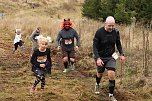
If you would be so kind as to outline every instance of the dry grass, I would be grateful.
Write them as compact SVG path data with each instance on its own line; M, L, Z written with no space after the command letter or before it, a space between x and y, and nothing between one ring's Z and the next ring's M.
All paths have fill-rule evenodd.
M81 17L79 12L81 8L75 4L74 7L74 12L67 9L64 3L68 4L69 1L55 0L45 0L42 2L38 2L38 0L27 0L30 2L38 3L40 6L33 9L29 4L23 3L24 7L20 10L16 7L16 2L24 2L20 0L6 0L6 2L2 1L2 4L6 4L7 1L9 4L6 8L11 8L6 10L11 14L4 17L6 18L0 19L0 28L1 32L0 41L0 52L1 50L0 59L4 61L0 61L0 87L3 89L0 89L0 100L5 101L19 101L30 100L47 101L51 99L51 101L60 101L58 100L66 101L107 101L107 78L106 73L103 79L103 85L102 89L103 93L100 95L96 95L93 93L95 80L94 77L96 73L94 61L92 55L92 42L95 32L99 27L103 26L103 23L91 20L86 19ZM67 75L62 73L63 66L61 62L61 56L58 55L55 49L55 42L51 44L53 54L52 59L53 59L54 67L52 70L52 76L47 78L46 90L44 94L41 93L39 89L37 95L29 95L29 90L32 84L35 77L31 74L30 67L29 59L31 48L31 43L29 39L29 36L32 32L38 26L42 27L42 34L45 35L51 36L54 41L60 29L60 24L63 18L70 18L74 23L74 27L77 31L81 38L81 46L80 50L77 54L77 58L76 71L69 72ZM143 75L143 38L142 27L138 26L133 27L121 25L122 26L117 25L117 27L120 31L121 38L126 55L126 62L123 66L123 71L121 74L121 65L122 64L118 63L116 97L122 101L135 101L136 97L140 101L150 101L152 97L152 90L150 89L152 84L149 80L151 80L151 76L152 71L150 67L151 65L151 56L152 50L150 46L147 54L150 54L149 65L149 77L142 79ZM11 52L14 35L15 28L21 28L23 32L23 38L25 41L25 57L20 56L20 49L14 54L12 56ZM149 33L149 45L152 45L152 35L150 30ZM14 14L12 14L12 10L18 11ZM65 8L63 10L59 9L61 7ZM50 5L53 3L52 8ZM44 7L43 5L49 5ZM143 88L147 89L149 90L144 90ZM143 83L145 85L140 85Z
M34 78L35 77L31 75L31 71L27 68L30 68L28 60L30 51L26 52L26 60L22 61L17 61L22 57L17 57L18 59L13 60L6 63L1 62L2 66L2 73L5 78L8 74L4 75L7 71L11 71L13 70L4 68L10 66L17 66L19 67L25 65L24 68L20 68L20 70L17 70L17 75L11 74L13 78L9 82L5 82L8 80L3 80L2 83L5 83L5 88L7 87L8 89L4 89L4 92L1 93L2 97L1 100L14 100L35 99L47 100L50 98L55 99L52 101L57 101L62 99L64 101L72 100L77 101L91 101L91 99L98 100L100 97L93 94L94 84L95 68L94 61L92 55L92 42L94 35L95 31L101 26L100 22L89 20L78 20L74 20L75 25L74 28L80 33L82 46L77 54L77 72L72 72L67 75L61 73L62 68L58 69L63 65L58 65L58 67L54 68L52 72L52 78L47 78L47 82L45 94L45 99L39 90L37 96L32 96L28 94L29 90ZM139 82L142 75L142 62L140 62L142 59L142 47L138 50L136 47L139 43L142 44L142 38L138 34L142 34L138 27L135 28L137 34L133 35L136 38L131 41L132 46L129 48L126 43L129 33L128 31L127 33L128 27L124 26L118 26L120 30L121 34L123 38L123 47L124 47L127 59L126 64L122 66L126 69L123 70L123 75L121 75L120 65L118 62L118 70L117 74L118 78L117 83L118 90L116 90L117 98L122 99L131 99L127 101L133 101L136 97L141 95L145 100L145 96L151 97L150 93L151 89L143 94L138 91L142 89L137 90L134 88L138 87L135 84ZM14 29L17 27L22 28L24 34L24 38L29 36L34 29L38 26L42 26L42 34L49 35L55 40L58 32L60 29L60 24L61 20L57 20L51 19L47 16L39 16L35 17L30 16L26 17L15 17L11 19L7 18L1 20L3 26L0 27L2 31L2 42L6 42L8 40L13 42L14 33ZM106 96L107 90L107 81L104 77L103 87L104 93L103 95L105 99L103 101L107 100ZM118 91L122 87L126 88L128 98L124 97L124 98L120 97L122 91ZM30 45L30 41L27 37L25 48L29 49ZM62 64L57 62L55 58L56 53L53 57L53 61L55 61L55 64ZM19 49L16 55L15 53L11 58L16 57L19 51ZM18 94L18 93L21 88L23 93ZM131 95L135 92L138 92L139 94L135 95ZM24 83L26 87L20 86ZM11 43L7 43L11 48ZM20 98L20 96L25 96L25 98ZM133 99L129 98L129 93L130 95ZM8 51L7 47L4 51ZM123 81L119 80L123 77ZM13 95L9 95L9 94L13 92ZM134 92L130 89L135 89ZM138 37L140 40L136 41ZM55 42L51 45L54 46ZM7 84L12 83L10 86ZM124 34L123 36L123 32L127 32ZM22 76L16 76L20 74ZM140 78L136 80L136 77ZM90 84L87 82L93 82ZM119 82L123 82L122 84ZM150 85L152 84L147 84Z

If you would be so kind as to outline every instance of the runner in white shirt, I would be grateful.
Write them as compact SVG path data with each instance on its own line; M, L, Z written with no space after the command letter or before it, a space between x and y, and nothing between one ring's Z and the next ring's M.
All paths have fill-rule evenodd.
M14 40L14 46L13 53L17 50L18 46L18 44L21 48L21 52L23 55L24 48L23 44L25 43L22 41L21 34L21 29L16 29L15 33L16 33Z

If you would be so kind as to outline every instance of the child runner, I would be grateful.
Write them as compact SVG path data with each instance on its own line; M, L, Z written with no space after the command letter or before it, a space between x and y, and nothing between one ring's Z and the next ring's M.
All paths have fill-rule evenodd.
M48 47L48 42L47 38L46 38L42 36L43 37L39 37L38 40L38 47L39 45L38 49L34 50L34 52L33 53L30 61L32 65L32 71L36 74L36 78L34 84L33 84L31 89L30 91L31 95L33 93L35 93L36 88L37 84L41 81L41 90L44 91L45 81L45 72L47 72L51 73L51 69L52 63L50 55L50 49Z
M16 50L17 50L18 46L18 44L21 48L21 54L23 54L24 48L23 44L25 43L22 41L21 34L21 29L16 29L15 33L16 33L14 40L14 44L13 55Z
M32 41L32 52L33 54L34 50L38 48L37 39L36 37L40 35L41 29L41 27L37 27L35 31L34 30L30 36L30 40Z

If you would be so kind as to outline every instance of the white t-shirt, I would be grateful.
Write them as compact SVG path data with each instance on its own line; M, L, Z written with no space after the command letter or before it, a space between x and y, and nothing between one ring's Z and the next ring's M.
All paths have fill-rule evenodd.
M14 44L18 42L20 42L21 38L21 34L17 34L15 35Z

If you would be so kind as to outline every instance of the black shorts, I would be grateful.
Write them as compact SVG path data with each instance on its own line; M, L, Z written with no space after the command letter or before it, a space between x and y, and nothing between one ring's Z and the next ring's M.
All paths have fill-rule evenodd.
M116 67L116 60L114 58L110 57L105 57L107 58L101 58L101 59L104 63L104 65L102 67L98 66L97 67L97 71L98 73L102 73L106 70L104 69L111 70L115 71Z
M20 47L23 46L24 42L23 41L19 41L21 42L18 42L14 44L15 49L16 51L19 45Z
M68 50L64 49L62 49L62 55L64 59L64 57L75 58L75 50L73 49Z

